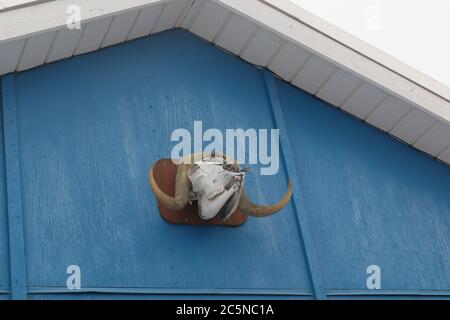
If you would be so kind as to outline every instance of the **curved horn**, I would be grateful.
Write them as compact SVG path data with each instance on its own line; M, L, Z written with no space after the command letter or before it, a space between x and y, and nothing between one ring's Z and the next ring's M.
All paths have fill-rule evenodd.
M151 187L156 197L161 204L168 209L173 210L180 210L184 208L188 204L189 198L189 194L190 184L188 176L188 173L191 165L181 163L178 166L176 175L175 192L175 197L172 197L164 193L159 187L154 179L152 166L151 168L150 166L148 179Z
M289 180L288 189L283 198L278 203L271 205L258 205L249 200L245 193L245 188L243 191L238 207L241 212L250 216L261 217L265 217L273 214L277 212L287 205L292 195L292 185Z

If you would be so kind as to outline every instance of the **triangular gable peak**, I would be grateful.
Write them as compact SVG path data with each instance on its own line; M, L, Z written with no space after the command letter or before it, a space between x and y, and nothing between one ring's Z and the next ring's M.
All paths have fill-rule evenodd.
M450 165L450 90L415 70L341 31L285 0L174 0L170 1L152 0L107 1L101 0L64 0L60 1L30 1L29 5L16 10L0 11L0 74L26 70L47 63L85 53L173 28L183 28L252 63L269 69L281 78L331 104L386 132L400 140ZM71 30L67 28L68 17L76 7L80 8L81 30Z

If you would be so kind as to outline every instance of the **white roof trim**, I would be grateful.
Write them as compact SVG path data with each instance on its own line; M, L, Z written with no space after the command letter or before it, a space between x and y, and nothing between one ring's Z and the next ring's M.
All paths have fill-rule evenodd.
M92 51L138 37L177 27L182 27L252 63L268 68L285 80L350 113L417 148L450 164L450 89L442 84L318 18L287 0L68 0L44 2L8 11L0 11L0 74L29 69L45 63ZM89 26L93 32L68 33L66 26L68 5L79 5L84 30ZM150 30L134 30L150 21L142 19L152 20L153 26ZM292 74L292 69L299 69Z
M19 8L30 6L49 1L54 1L52 0L0 0L0 12L18 9Z
M87 22L98 19L119 14L127 11L136 10L148 6L163 2L169 2L169 0L128 0L124 1L116 0L58 0L38 4L0 13L0 43L17 39L26 38L41 33L65 28L68 15L66 11L70 5L80 6L82 22Z
M398 60L378 49L325 21L321 19L300 7L289 1L283 0L262 0L260 1L274 7L289 16L318 31L358 53L415 83L440 96L450 103L450 88L426 75L414 68Z
M385 64L387 55L383 54L381 58L379 51L368 45L362 46L360 41L348 35L344 37L345 33L327 24L303 10L291 10L297 7L284 0L271 0L267 1L253 0L216 0L266 26L284 37L301 45L327 59L362 77L412 103L418 107L450 123L450 93L446 99L419 85L412 81L406 76L401 75L399 71L393 72ZM331 35L317 31L301 21L294 20L291 16L297 16L299 13L319 30L332 29L334 35L351 42L353 48L342 44ZM409 74L416 76L420 73L390 57L391 66L395 61L395 66L399 69L407 69ZM282 7L291 9L290 16L267 6L265 2ZM371 53L363 55L359 53L359 47ZM377 63L375 58L370 58L372 54L383 61L382 63Z

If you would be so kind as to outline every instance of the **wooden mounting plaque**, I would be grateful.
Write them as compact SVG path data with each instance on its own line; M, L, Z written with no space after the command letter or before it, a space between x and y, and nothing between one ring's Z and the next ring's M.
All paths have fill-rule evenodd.
M218 217L208 220L203 220L199 217L197 204L195 201L194 203L179 211L173 211L166 208L159 203L160 213L163 219L170 223L177 224L197 225L214 226L239 226L246 222L247 216L243 214L237 209L226 221L223 221ZM160 159L155 164L153 171L154 177L156 182L162 191L171 196L174 196L175 192L175 182L177 167L170 159Z

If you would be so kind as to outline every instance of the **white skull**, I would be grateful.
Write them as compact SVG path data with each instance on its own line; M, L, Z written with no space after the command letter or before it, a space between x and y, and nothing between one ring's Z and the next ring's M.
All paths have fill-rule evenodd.
M221 219L225 220L237 209L242 192L242 187L244 183L245 173L239 170L230 171L226 166L224 170L224 164L230 164L230 160L225 161L222 156L210 156L194 163L189 172L188 176L192 185L192 191L190 195L190 200L198 200L199 215L204 220L208 220L214 218L218 213Z

